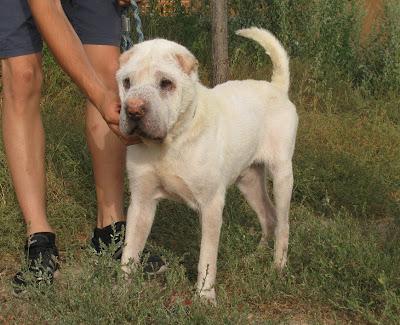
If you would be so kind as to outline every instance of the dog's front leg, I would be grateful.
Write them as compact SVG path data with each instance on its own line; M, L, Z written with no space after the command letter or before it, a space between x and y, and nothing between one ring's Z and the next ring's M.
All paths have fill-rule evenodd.
M121 261L123 270L127 273L131 272L131 267L140 262L140 254L142 253L153 223L157 202L156 200L149 197L146 198L142 193L132 192L131 197L131 202L128 211L125 238L125 247L124 247ZM134 262L134 265L129 265L130 260Z
M224 203L224 195L220 195L206 205L201 208L201 222L202 232L200 253L200 257L198 267L198 275L197 288L198 294L213 303L216 301L216 296L214 287L217 267L217 259L219 242L221 225L222 225L222 214Z

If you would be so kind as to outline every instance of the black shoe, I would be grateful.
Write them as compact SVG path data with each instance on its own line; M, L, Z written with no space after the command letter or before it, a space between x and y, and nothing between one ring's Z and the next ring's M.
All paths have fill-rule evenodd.
M113 254L113 258L118 260L121 259L123 246L124 242L126 222L120 221L106 227L102 228L94 228L93 235L91 241L91 247L99 254L111 246L115 251L111 253Z
M13 278L13 282L15 289L15 293L19 293L23 291L25 286L29 284L39 284L44 283L51 284L53 281L55 272L59 269L58 258L59 257L58 250L55 244L55 234L48 232L38 232L40 233L35 233L29 236L25 246L25 253L27 261L27 268L24 270L17 273Z
M91 240L91 247L99 254L106 249L112 247L113 251L115 248L115 251L111 253L113 254L113 258L118 260L121 259L125 236L125 232L126 222L120 221L106 227L102 228L95 228L93 232L93 236ZM159 274L163 272L168 268L165 262L160 256L151 254L145 249L142 255L145 261L144 272L151 274Z
M151 275L160 274L164 273L168 268L168 265L162 257L162 256L157 255L149 253L149 251L145 249L144 250L142 254L142 262L145 261L143 269L144 272Z

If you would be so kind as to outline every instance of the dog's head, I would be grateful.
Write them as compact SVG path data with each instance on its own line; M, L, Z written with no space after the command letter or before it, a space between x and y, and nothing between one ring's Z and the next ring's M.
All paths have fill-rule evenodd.
M120 67L117 73L117 79L121 101L120 130L127 135L138 135L147 139L162 141L181 116L191 105L195 96L195 85L198 81L198 75L197 71L198 63L192 53L184 47L176 43L162 39L155 39L138 44L128 51L122 54L120 58Z

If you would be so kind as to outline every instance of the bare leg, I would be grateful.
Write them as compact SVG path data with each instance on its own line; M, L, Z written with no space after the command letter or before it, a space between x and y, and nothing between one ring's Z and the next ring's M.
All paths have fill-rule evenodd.
M273 189L277 219L277 224L275 230L275 250L274 263L277 269L281 270L285 267L287 260L287 256L289 232L289 221L288 223L290 205L293 183L293 179L292 164L290 160L288 161L280 161L272 164L271 169L273 180Z
M276 215L274 207L269 197L265 182L265 167L262 165L256 165L249 168L244 172L237 184L238 187L250 205L256 213L260 223L261 224L262 234L260 245L265 245L269 236L273 233L276 221Z
M202 232L200 254L198 270L197 290L200 296L205 298L215 304L216 295L214 286L216 277L217 265L217 261L220 233L222 222L222 213L224 205L224 195L219 194L219 195L201 209L201 222Z
M40 99L42 79L41 53L33 54L15 57L2 60L2 75L4 100L2 107L2 125L5 150L17 198L27 225L27 235L38 232L53 232L46 218L45 197L46 185L44 155L45 147L44 131L40 113Z
M92 156L92 160L96 189L98 213L97 218L97 227L102 228L109 225L113 222L120 221L125 219L123 208L124 180L125 167L126 147L110 129L98 111L89 101L87 104L86 125L86 132L88 145ZM96 72L101 78L104 83L109 89L114 89L117 93L117 87L115 77L115 73L118 67L119 48L113 46L99 45L85 45L84 47L90 61Z

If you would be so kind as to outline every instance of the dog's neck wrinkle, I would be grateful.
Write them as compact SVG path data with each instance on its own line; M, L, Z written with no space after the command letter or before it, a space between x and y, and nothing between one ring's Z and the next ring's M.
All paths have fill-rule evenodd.
M186 120L180 120L180 123L182 123L180 130L173 139L174 142L177 143L179 148L184 148L186 143L190 143L201 137L201 134L206 130L203 128L213 124L208 121L215 118L215 114L213 114L212 109L210 112L210 105L208 105L208 98L213 95L210 93L208 88L197 82L196 87L196 96L192 103L191 107L188 111L186 117L185 115ZM190 130L190 132L186 131Z
M191 107L181 114L181 115L175 123L171 128L171 132L168 135L168 140L170 141L174 141L182 135L190 126L195 115L194 113L196 110L192 102L189 106Z
M168 142L176 141L180 136L184 134L186 130L192 127L195 122L197 114L198 106L198 89L196 89L195 95L193 99L189 104L187 109L181 114L175 123L171 128L171 131L168 136Z
M166 155L169 151L170 145L172 142L176 142L181 141L185 142L195 137L198 137L202 130L202 128L196 126L203 123L203 122L211 117L208 111L209 109L208 104L198 100L199 97L206 98L212 94L204 94L210 90L199 82L195 86L196 88L196 94L190 104L188 109L184 111L171 128L171 131L163 142L159 143L155 143L152 141L145 141L147 146L155 146L165 148L161 150L161 156ZM190 134L190 137L186 137L187 134L186 130L189 129L197 130L195 132Z

